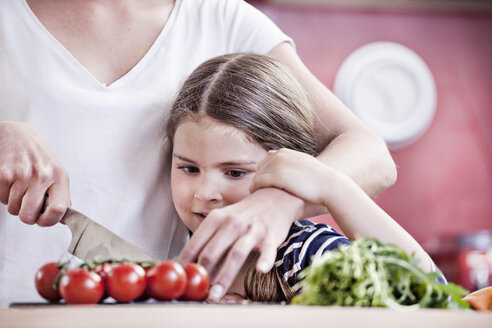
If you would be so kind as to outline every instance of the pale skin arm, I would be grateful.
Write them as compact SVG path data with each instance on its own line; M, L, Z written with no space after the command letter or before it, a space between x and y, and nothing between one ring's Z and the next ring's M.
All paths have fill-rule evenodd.
M267 187L275 187L286 191L307 201L322 205L328 208L334 219L350 240L359 237L372 237L384 242L395 244L418 259L420 267L425 271L430 272L432 268L430 257L413 237L370 198L354 181L344 174L323 164L320 160L307 154L287 149L282 149L278 151L270 151L266 159L259 164L258 169L251 186L252 191Z
M261 272L268 272L272 267L275 259L277 247L285 240L290 226L296 219L321 213L321 208L276 188L262 188L240 202L211 212L195 233L180 255L180 261L187 262L197 259L212 274L213 280L212 296L218 299L227 291L252 249L259 250L260 256L255 267ZM396 168L383 140L362 124L360 120L347 109L305 66L289 43L282 43L273 49L269 54L278 58L288 65L308 94L309 99L319 119L316 126L320 148L324 149L319 158L323 163L340 171L349 176L369 194L373 195L392 185L396 179Z
M37 224L41 226L51 226L60 221L70 205L69 182L68 175L55 156L46 141L30 126L24 123L16 122L0 122L0 147L1 151L0 162L0 202L7 205L9 214L18 215L20 220L27 224ZM40 214L45 195L49 196L44 212Z
M366 126L327 88L313 75L300 59L290 43L284 42L273 49L269 54L278 58L287 64L303 87L319 119L316 125L316 130L320 147L324 149L318 157L323 163L344 173L356 182L368 195L373 196L393 185L396 180L396 167L384 141L376 134Z

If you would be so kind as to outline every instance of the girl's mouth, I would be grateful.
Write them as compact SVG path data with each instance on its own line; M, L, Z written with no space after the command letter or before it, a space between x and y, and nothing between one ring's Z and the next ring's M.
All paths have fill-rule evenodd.
M199 222L203 222L201 221L205 220L206 216L206 214L198 213L194 213L194 215Z

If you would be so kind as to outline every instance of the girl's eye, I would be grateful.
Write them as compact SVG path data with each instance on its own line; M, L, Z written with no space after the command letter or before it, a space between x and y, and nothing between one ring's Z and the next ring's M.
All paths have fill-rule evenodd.
M227 172L226 170L226 175L227 175L233 178L241 178L247 174L247 172L240 170L228 170Z
M178 166L178 169L182 170L187 173L190 174L198 173L199 171L200 170L196 167L192 166Z

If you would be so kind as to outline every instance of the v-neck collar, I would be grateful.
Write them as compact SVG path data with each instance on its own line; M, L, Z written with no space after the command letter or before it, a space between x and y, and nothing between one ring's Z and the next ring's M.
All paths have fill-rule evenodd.
M158 51L161 47L175 22L182 0L176 0L166 23L157 37L151 46L141 59L126 73L108 85L99 81L63 44L59 41L54 36L41 22L31 9L26 0L16 2L23 6L23 12L28 23L35 27L34 31L42 37L47 38L57 53L70 63L77 76L86 81L95 88L109 91L120 87L127 84L141 71L145 68L148 63Z

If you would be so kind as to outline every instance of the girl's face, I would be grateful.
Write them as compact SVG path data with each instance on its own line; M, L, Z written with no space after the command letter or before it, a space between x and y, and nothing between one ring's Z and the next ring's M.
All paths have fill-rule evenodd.
M265 158L268 153L260 145L249 140L243 131L207 117L196 121L188 119L180 123L175 132L172 158L171 179L172 195L174 204L178 214L189 229L194 232L211 210L219 208L238 202L250 194L249 187L257 168L257 164Z

